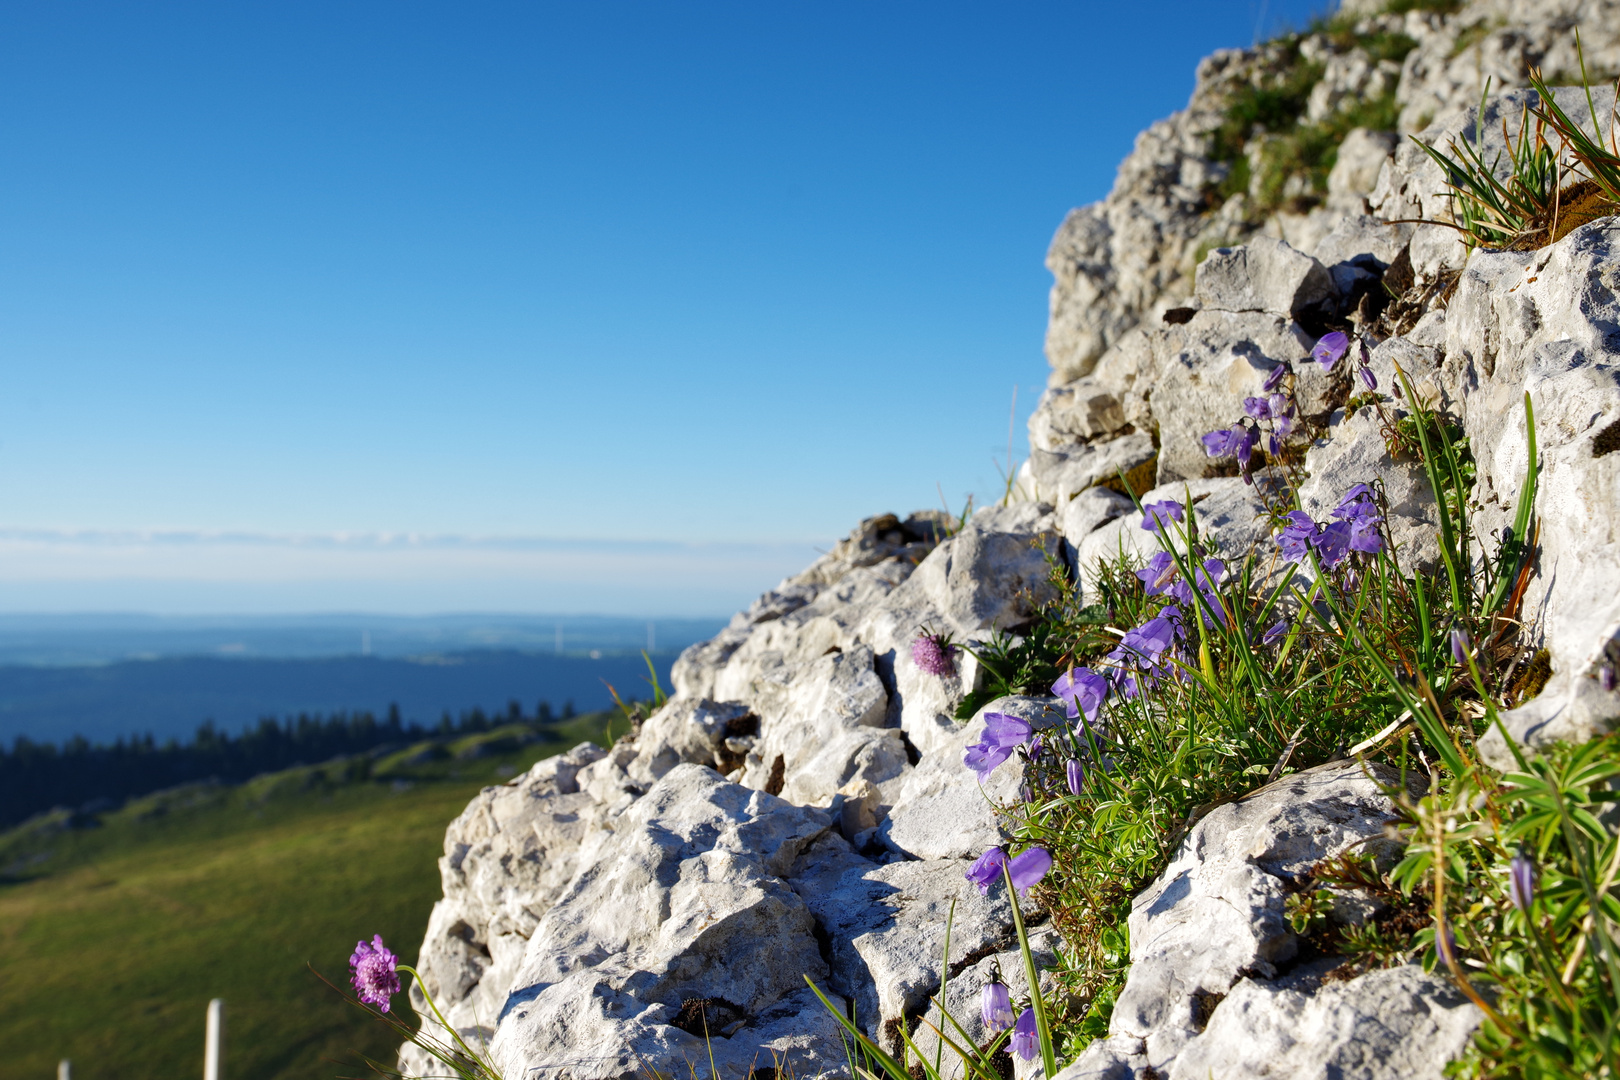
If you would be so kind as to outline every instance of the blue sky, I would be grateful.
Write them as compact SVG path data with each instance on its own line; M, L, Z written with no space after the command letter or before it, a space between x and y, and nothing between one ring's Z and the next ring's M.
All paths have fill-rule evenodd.
M1017 387L1016 458L1027 414L1045 382L1046 244L1067 209L1104 196L1137 130L1185 104L1199 56L1307 18L1317 5L1290 0L1134 3L7 4L0 14L0 610L293 611L589 610L633 614L723 614L806 561L865 515L993 492Z

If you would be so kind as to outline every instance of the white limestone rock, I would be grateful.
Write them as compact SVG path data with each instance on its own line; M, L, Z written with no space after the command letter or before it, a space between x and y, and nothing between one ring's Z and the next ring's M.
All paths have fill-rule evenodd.
M800 856L832 827L827 815L727 782L708 768L685 763L672 769L622 815L591 863L584 866L536 927L500 1015L492 1051L508 1076L527 1076L532 1071L592 1080L639 1075L649 1066L666 1071L705 1059L710 1048L726 1073L782 1054L811 1076L826 1068L827 1040L816 1041L816 1012L803 1009L803 975L825 980L827 969L815 939L815 918L784 879ZM705 1045L702 1038L670 1025L686 1001L719 999L742 1025ZM798 1027L770 1024L784 1001L793 1005ZM766 1032L750 1025L765 1020Z
M1338 295L1329 274L1319 261L1281 241L1266 237L1256 237L1244 246L1214 249L1197 268L1195 296L1204 309L1232 312L1262 312L1297 318L1335 306Z
M1056 596L1051 577L1052 563L1061 558L1059 525L1049 503L1021 503L981 510L954 536L937 547L904 582L862 619L855 634L874 648L877 670L891 693L888 725L900 727L920 754L928 754L957 724L952 718L957 703L972 685L959 678L943 678L918 669L910 655L910 644L923 629L949 634L960 640L978 641L1031 620L1039 606ZM960 674L972 675L966 657L959 661Z
M1370 778L1356 762L1340 762L1301 772L1212 811L1196 824L1160 878L1134 900L1129 920L1132 967L1110 1022L1110 1037L1092 1045L1063 1077L1158 1076L1254 1075L1255 1052L1270 1044L1290 1066L1286 1076L1438 1077L1478 1024L1478 1011L1452 993L1443 981L1373 972L1325 991L1319 980L1287 978L1298 944L1284 914L1287 891L1317 862L1356 845L1377 855L1394 808L1381 786L1399 783L1396 773L1375 766ZM1296 1034L1301 1023L1319 1025L1324 1037L1287 1043L1282 1028L1291 1013ZM1394 1042L1408 1047L1397 1055L1380 1051Z
M1029 460L1035 485L1033 497L1060 507L1078 494L1100 483L1116 479L1152 461L1156 453L1153 437L1145 433L1131 433L1107 441L1087 444L1076 443L1051 452L1032 446Z
M1484 508L1479 525L1487 535L1509 525L1529 465L1523 397L1528 391L1534 405L1541 467L1537 499L1540 533L1539 572L1527 592L1523 611L1532 620L1530 633L1550 650L1555 678L1539 698L1503 716L1513 735L1535 746L1556 739L1583 740L1610 728L1620 716L1620 698L1598 685L1603 669L1620 661L1620 453L1613 452L1620 402L1620 222L1608 218L1577 229L1558 243L1535 253L1478 252L1470 261L1447 313L1446 364L1459 369L1456 381L1479 477L1475 495ZM1482 749L1499 768L1512 760L1494 731L1482 741Z
M1003 697L986 705L970 720L940 740L905 778L886 821L879 828L880 841L893 852L916 859L971 859L1003 841L996 819L996 807L1016 802L1023 782L1023 760L1016 754L996 769L983 785L964 763L966 748L983 738L986 712L997 712L1018 716L1039 730L1067 723L1065 706L1057 698Z

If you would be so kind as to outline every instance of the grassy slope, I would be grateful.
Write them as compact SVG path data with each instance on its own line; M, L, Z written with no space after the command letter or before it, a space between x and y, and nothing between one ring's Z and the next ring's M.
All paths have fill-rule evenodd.
M355 940L380 932L407 960L413 960L439 887L436 865L446 824L501 767L524 766L572 743L562 740L472 762L442 762L417 768L413 782L343 782L341 768L296 770L234 789L210 789L140 801L106 818L103 828L56 834L31 880L0 885L0 1070L8 1077L51 1077L59 1057L72 1058L76 1080L185 1077L200 1074L205 1003L215 995L227 999L227 1074L232 1080L363 1075L359 1054L389 1060L392 1044L383 1025L342 1001L305 968L306 960L341 985Z

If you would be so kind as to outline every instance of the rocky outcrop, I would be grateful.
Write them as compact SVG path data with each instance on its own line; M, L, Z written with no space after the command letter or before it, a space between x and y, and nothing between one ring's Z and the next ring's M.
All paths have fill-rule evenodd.
M1544 647L1553 675L1542 693L1505 717L1510 735L1528 745L1589 737L1620 720L1620 333L1620 219L1598 219L1536 252L1469 251L1437 220L1447 211L1438 170L1407 133L1431 145L1480 138L1488 161L1528 101L1527 67L1573 72L1572 27L1580 26L1591 71L1620 71L1620 9L1599 0L1476 0L1447 15L1357 1L1325 32L1207 58L1188 109L1144 131L1107 199L1069 214L1052 245L1051 384L1030 422L1031 453L1009 501L957 522L940 513L872 516L804 572L782 582L675 664L673 699L612 748L581 746L477 797L446 833L443 886L417 966L453 1026L488 1039L507 1076L595 1080L714 1067L727 1078L784 1067L803 1079L849 1071L833 1020L803 985L807 975L883 1045L897 1049L902 1028L930 1047L943 968L950 1010L979 1038L976 994L994 970L1023 992L1006 896L980 893L963 878L968 862L1003 837L998 809L1019 800L1025 775L1017 758L981 784L962 762L989 709L1021 716L1037 729L1068 722L1055 698L1002 698L961 723L956 708L983 676L966 652L943 674L918 665L910 646L924 632L972 643L1023 631L1066 572L1084 593L1100 560L1153 551L1134 501L1185 500L1199 529L1233 558L1271 545L1276 500L1293 497L1319 517L1355 482L1381 481L1402 563L1432 564L1437 510L1424 476L1355 401L1348 361L1331 374L1302 360L1327 326L1357 328L1369 339L1368 372L1386 392L1401 374L1460 423L1475 459L1475 516L1484 536L1507 527L1529 464L1522 399L1533 402L1541 462L1537 556L1523 606L1531 646ZM1286 777L1197 820L1164 872L1132 903L1130 975L1106 1034L1066 1068L1064 1077L1436 1077L1469 1040L1479 1017L1445 979L1409 966L1329 978L1330 960L1303 954L1283 915L1284 897L1321 858L1385 845L1388 776L1340 762ZM1299 421L1313 431L1297 493L1209 458L1201 437L1234 421L1286 363ZM1294 95L1298 123L1342 136L1334 161L1297 174L1268 173L1286 131L1232 129L1230 105L1257 89ZM1031 911L1037 948L1051 960L1062 946L1040 911ZM1387 129L1351 123L1382 100ZM1586 95L1560 90L1560 104L1586 118ZM1477 121L1481 72L1499 89ZM1611 116L1613 93L1593 91L1600 122ZM1503 765L1511 751L1495 734L1484 750Z

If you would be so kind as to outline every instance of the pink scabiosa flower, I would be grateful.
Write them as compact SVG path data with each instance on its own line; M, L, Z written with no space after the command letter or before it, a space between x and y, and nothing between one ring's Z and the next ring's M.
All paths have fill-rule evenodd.
M392 995L400 992L401 986L397 971L398 959L385 945L380 935L375 935L372 942L359 941L350 959L352 983L361 1001L375 1006L382 1012L389 1012Z
M926 633L917 637L911 644L911 656L917 667L926 673L940 677L948 677L955 674L955 655L957 648L948 641L943 634Z

